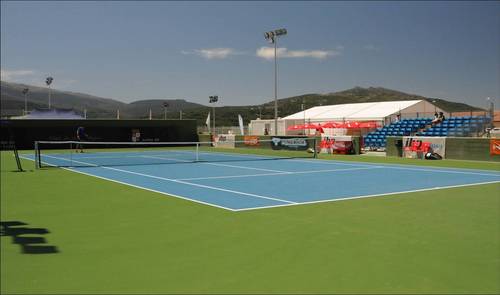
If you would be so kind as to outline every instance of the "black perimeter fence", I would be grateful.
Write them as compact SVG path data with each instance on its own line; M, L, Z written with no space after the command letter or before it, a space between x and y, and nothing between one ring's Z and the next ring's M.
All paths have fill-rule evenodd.
M17 149L34 149L34 141L58 141L77 140L76 133L78 127L84 127L89 141L102 141L129 142L133 141L148 142L193 142L198 140L196 120L84 120L20 120L2 119L0 122L0 147L11 145L14 141Z

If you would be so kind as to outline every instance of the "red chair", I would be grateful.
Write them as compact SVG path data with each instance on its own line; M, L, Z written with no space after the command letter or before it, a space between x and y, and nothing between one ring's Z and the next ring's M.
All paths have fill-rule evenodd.
M420 150L420 147L422 143L422 141L418 140L414 140L412 141L411 150L416 152Z
M422 142L421 151L425 153L431 152L431 143L429 142Z

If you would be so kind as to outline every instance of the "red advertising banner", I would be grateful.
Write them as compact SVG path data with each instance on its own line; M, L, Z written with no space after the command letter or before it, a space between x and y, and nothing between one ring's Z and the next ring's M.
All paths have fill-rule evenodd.
M257 136L244 136L244 141L245 145L258 146L259 144L259 137Z
M490 154L493 155L500 155L500 139L491 139L490 142Z

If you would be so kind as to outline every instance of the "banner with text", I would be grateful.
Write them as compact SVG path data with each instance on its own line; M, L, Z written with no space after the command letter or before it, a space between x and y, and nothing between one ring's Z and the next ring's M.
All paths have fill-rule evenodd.
M225 148L235 148L235 135L233 134L227 134L223 135L219 135L215 137L214 147Z
M244 144L250 146L258 146L260 145L259 138L258 136L244 136Z
M403 136L403 156L407 158L416 158L418 151L411 150L414 141L419 141L421 146L424 142L430 143L430 148L431 148L430 152L438 154L444 159L445 157L446 137L435 137L407 136Z
M493 155L500 155L500 139L491 139L490 142L490 154Z
M308 138L297 138L299 137L294 138L276 137L272 137L272 144L271 142L272 149L277 150L282 150L280 149L289 150L308 150L309 146L310 148L309 143L310 139Z

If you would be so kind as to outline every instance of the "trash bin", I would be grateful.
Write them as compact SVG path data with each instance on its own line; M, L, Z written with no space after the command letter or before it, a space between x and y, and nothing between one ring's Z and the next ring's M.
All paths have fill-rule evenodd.
M398 157L402 157L403 155L403 140L401 139L396 139L395 141L395 145L397 152Z

